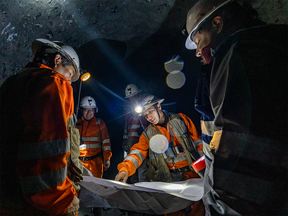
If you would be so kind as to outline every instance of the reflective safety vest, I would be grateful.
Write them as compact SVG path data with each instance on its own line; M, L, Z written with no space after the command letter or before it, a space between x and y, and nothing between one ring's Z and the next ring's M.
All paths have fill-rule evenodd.
M139 138L143 130L142 126L145 128L149 125L149 122L144 118L138 115L134 115L131 113L130 113L125 116L125 124L123 136L123 149L129 153L132 146L139 141ZM141 117L141 121L140 123L140 119ZM142 125L141 124L142 121Z
M139 139L139 138L141 134L138 134L138 133L137 129L141 127L140 121L138 116L135 116L131 114L128 114L125 119L125 124L123 139Z
M152 171L153 168L160 170L157 172L166 172L165 178L161 179L161 181L171 181L168 176L170 176L170 170L181 169L179 168L190 167L189 170L193 171L191 166L192 162L203 154L202 149L203 147L201 138L198 134L196 129L192 121L184 114L171 114L167 112L163 111L169 118L169 121L166 127L163 127L158 125L150 124L142 134L140 137L139 142L133 146L129 155L125 158L123 162L118 165L118 170L127 172L130 177L141 164L144 159L148 156L148 152L150 152L147 163L147 177L149 177L149 173L157 170ZM154 154L149 149L149 142L151 137L156 134L161 134L165 136L170 143L174 139L173 144L177 149L183 147L184 151L179 153L173 160L170 158L164 158L162 154L160 156L165 162L165 166L162 168L157 167L158 155ZM194 156L190 153L194 151ZM176 125L179 125L178 129Z
M110 160L111 156L112 156L110 139L109 135L108 130L105 123L102 119L98 118L98 119L94 116L92 120L88 122L83 118L79 121L80 125L76 126L79 130L81 142L80 147L80 157L89 158L87 157L92 157L97 155L102 156L104 160ZM102 150L103 154L100 154Z
M73 99L73 90L70 84L65 77L42 64L30 63L18 74L7 79L1 87L1 131L0 158L1 162L0 173L0 215L8 214L21 215L61 215L66 212L75 196L76 192L71 182L67 177L67 163L66 159L70 154L70 149L67 128L67 120L73 113L74 102Z

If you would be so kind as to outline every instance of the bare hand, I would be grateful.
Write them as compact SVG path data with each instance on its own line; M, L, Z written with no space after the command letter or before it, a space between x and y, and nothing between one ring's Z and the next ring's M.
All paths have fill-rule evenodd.
M74 198L67 211L66 214L63 215L67 216L75 216L77 214L79 207L79 200L75 195Z
M103 163L104 167L104 171L107 171L109 169L110 165L110 160L108 160L104 161L104 165Z
M126 183L128 178L128 173L124 171L122 171L118 173L115 178L115 181L120 181L124 183Z

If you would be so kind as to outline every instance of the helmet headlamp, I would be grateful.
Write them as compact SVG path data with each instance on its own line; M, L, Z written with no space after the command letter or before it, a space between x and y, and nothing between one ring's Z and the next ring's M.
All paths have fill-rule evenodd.
M143 107L139 105L135 106L135 109L134 109L136 113L140 114L141 112L142 114L143 108Z

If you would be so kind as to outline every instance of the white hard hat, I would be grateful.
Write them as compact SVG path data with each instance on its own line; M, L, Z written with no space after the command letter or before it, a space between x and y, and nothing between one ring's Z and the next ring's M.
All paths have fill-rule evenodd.
M93 98L90 96L86 96L82 98L80 103L80 107L83 108L95 108L95 111L97 114L98 110L98 106L97 108L96 103L94 99L95 98Z
M187 31L189 35L186 40L186 41L185 45L187 49L192 50L196 49L197 45L191 40L191 36L201 25L201 24L217 10L230 2L235 1L233 0L213 0L215 1L207 0L200 0L190 9L187 15L186 26Z
M153 95L149 95L145 97L144 97L142 101L141 102L142 107L143 105L143 109L142 113L148 109L150 107L154 105L159 103L160 105L164 100L165 99L160 99L156 97Z
M143 90L138 89L138 87L134 84L130 84L126 86L125 91L125 98L128 98L133 96L141 92Z
M32 52L34 56L35 54L35 53L43 47L46 46L53 48L54 51L62 54L68 59L71 61L73 66L75 70L75 73L73 77L72 78L72 82L77 81L80 75L79 69L80 71L80 65L79 58L76 52L71 46L67 45L66 46L63 42L57 41L53 41L53 42L46 39L42 39L40 38L35 40L34 40L32 44Z

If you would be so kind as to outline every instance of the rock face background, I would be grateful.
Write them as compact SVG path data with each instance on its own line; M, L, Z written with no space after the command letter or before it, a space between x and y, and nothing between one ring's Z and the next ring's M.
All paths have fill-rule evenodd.
M52 40L61 40L77 48L94 39L101 38L111 39L127 43L127 49L126 57L135 51L148 37L152 37L157 32L169 40L169 36L180 30L184 26L186 14L190 7L198 1L192 0L0 0L0 7L1 34L0 41L0 85L9 76L16 73L21 68L31 59L30 44L36 38L46 38ZM265 21L269 23L288 23L287 10L288 8L286 0L253 0L253 5L259 12L260 17Z
M200 74L199 61L195 56L195 51L189 51L184 46L186 38L182 33L188 11L198 0L0 0L0 86L10 76L16 73L32 59L31 46L32 41L37 38L45 38L51 40L60 40L72 46L77 50L82 68L89 71L93 77L83 84L80 97L90 95L95 98L99 109L98 115L105 121L110 132L113 153L111 170L104 175L112 180L117 172L116 166L123 158L121 147L125 113L130 109L129 104L124 99L124 90L127 84L135 83L145 92L152 93L165 99L164 108L170 111L182 112L188 115L199 129L199 115L193 108L193 103L197 81ZM288 9L287 0L249 0L258 12L261 19L268 23L288 23ZM167 73L164 68L164 62L174 55L180 55L185 64L183 71L186 77L186 84L180 89L173 90L166 85L166 79ZM76 81L73 85L75 100L75 108L77 107L80 82Z

